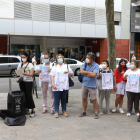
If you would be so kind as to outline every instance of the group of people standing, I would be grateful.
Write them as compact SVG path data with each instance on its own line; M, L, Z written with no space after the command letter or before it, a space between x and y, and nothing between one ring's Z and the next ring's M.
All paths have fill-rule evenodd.
M110 101L111 89L103 89L102 86L102 74L105 73L112 73L114 81L114 92L116 95L115 103L115 107L112 111L112 112L116 113L118 109L121 114L124 114L124 111L122 107L123 105L123 99L126 94L127 96L127 116L130 117L132 112L133 104L134 104L135 113L138 117L139 115L139 109L140 89L140 84L139 87L139 91L138 93L134 92L126 91L126 87L127 77L131 75L140 76L139 62L133 59L132 60L129 68L127 68L127 62L124 58L120 60L118 68L115 69L114 72L109 68L109 64L108 60L103 60L101 65L101 68L99 68L99 66L95 61L95 55L91 52L89 53L88 53L83 66L81 70L81 74L85 75L84 76L82 84L82 89L83 107L83 111L80 115L79 117L81 117L86 116L86 112L87 102L88 93L90 94L90 98L93 102L93 104L95 112L95 119L97 119L99 118L98 111L98 104L99 106L99 114L101 115L105 114L103 112L103 101L105 97L106 103L106 108L105 113L109 115L111 114L110 109ZM97 101L97 91L98 89L99 100L97 104Z
M47 55L44 55L44 59L42 64L41 66L49 67L49 69L47 73L44 73L40 67L38 71L39 75L43 72L43 76L49 79L48 81L41 81L41 85L43 98L43 110L42 112L43 114L47 112L48 111L47 102L47 96L48 90L50 95L51 101L51 112L49 113L53 114L57 119L59 116L59 109L60 103L61 101L62 111L64 116L67 117L68 115L68 113L66 111L66 107L68 100L69 81L69 77L70 79L73 75L73 72L71 68L65 63L63 55L59 54L56 57L56 62L54 65L50 62L50 58L49 54L45 54ZM21 54L22 63L19 64L17 69L24 69L23 77L23 81L19 83L20 87L21 90L24 91L26 99L26 111L27 115L29 113L29 109L31 109L30 116L31 117L35 116L35 109L34 111L35 106L32 95L33 76L34 72L34 68L32 63L30 62L28 54L25 52ZM63 88L58 88L56 84L58 80L59 82L60 80L57 76L58 73L66 75L65 77L67 77L65 82L64 85L60 86Z
M138 93L126 91L126 84L128 75L133 75L140 76L139 64L136 60L132 60L130 67L131 68L127 68L127 63L125 59L120 60L118 68L116 68L114 72L109 68L109 64L108 60L103 60L101 64L101 69L95 61L95 53L89 52L86 57L85 61L80 72L83 76L82 87L82 96L83 110L79 117L83 117L86 116L87 100L89 94L92 101L95 112L95 119L99 119L99 114L102 115L104 114L103 107L103 101L105 97L106 103L106 108L105 113L109 115L111 114L110 107L110 103L111 89L102 89L102 73L110 73L113 75L114 83L114 92L116 95L115 104L115 108L111 112L116 112L119 107L119 112L123 114L124 112L123 107L122 109L123 103L123 99L126 94L128 98L127 105L127 116L131 116L133 106L133 102L136 115L139 116L139 106L140 88ZM48 74L43 73L40 67L38 71L39 75L41 73L49 79L48 81L41 81L41 85L43 98L43 109L42 113L44 114L48 111L47 102L47 94L49 90L51 101L51 109L50 113L54 115L55 119L59 117L59 107L61 101L62 111L64 116L66 117L69 115L66 111L66 107L68 95L69 87L69 78L73 77L73 72L71 68L65 63L63 55L59 54L56 57L56 63L54 64L51 63L49 54L44 55L43 62L41 66L49 67ZM23 80L20 84L20 88L24 91L26 99L26 113L29 113L29 109L31 109L30 115L32 118L35 114L35 109L34 111L35 105L32 96L32 90L33 78L32 78L34 71L33 65L29 61L29 55L25 52L21 56L23 62L19 64L18 69L25 69L25 73L23 75ZM97 93L98 91L99 100L97 100ZM57 76L62 74L62 78ZM62 79L66 79L63 82ZM59 84L56 83L59 81Z

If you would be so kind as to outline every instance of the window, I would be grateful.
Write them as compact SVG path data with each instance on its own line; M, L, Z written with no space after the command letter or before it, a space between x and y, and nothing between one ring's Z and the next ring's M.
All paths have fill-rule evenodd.
M77 62L73 60L69 60L67 59L65 60L67 64L77 64Z
M10 57L10 59L9 63L15 63L20 62L18 58Z
M135 29L140 29L140 11L136 11L135 14Z
M119 25L120 22L118 21L114 21L114 25Z
M0 63L8 63L8 57L0 57Z

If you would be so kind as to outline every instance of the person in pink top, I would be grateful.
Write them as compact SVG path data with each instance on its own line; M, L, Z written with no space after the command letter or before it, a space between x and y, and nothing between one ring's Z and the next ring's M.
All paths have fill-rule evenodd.
M41 83L43 98L43 109L42 114L46 113L47 111L47 92L49 91L50 96L51 100L51 114L54 114L54 95L52 90L51 79L50 74L46 74L48 77L49 75L50 81L48 82L42 81ZM42 66L45 66L50 67L49 73L50 71L51 73L52 65L50 62L50 57L47 53L47 55L44 55L44 62ZM40 68L38 71L39 74L42 74ZM44 76L45 76L45 75L43 72Z

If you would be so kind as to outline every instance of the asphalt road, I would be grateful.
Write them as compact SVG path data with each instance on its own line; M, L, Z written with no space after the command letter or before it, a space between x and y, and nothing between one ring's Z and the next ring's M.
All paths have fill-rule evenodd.
M17 79L17 78L10 77L6 76L0 76L0 93L8 93L9 91L9 78L11 78L12 87L12 91L19 90L19 86L17 82L16 83ZM75 86L71 88L74 89L81 89L81 86L82 88L80 81L79 83L78 78L76 75L74 78L74 82ZM41 88L39 86L39 79L40 78L36 77L37 85L38 85L38 89L36 90L41 91Z

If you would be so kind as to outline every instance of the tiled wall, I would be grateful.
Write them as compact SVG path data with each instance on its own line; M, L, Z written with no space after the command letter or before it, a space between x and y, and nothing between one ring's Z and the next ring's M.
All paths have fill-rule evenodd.
M97 57L96 60L97 63L101 63L103 59L108 59L108 52L107 39L89 39L90 40L86 40L86 46L92 46L92 50L94 53L99 52L100 52L100 57ZM129 60L129 39L116 39L116 58L127 58L125 59ZM97 40L95 41L97 41L97 43L93 43L93 41Z
M129 60L129 41L131 40L127 39L116 39L116 58L127 58L125 59ZM100 42L100 64L103 59L108 59L108 50L107 43L107 39L101 39Z

